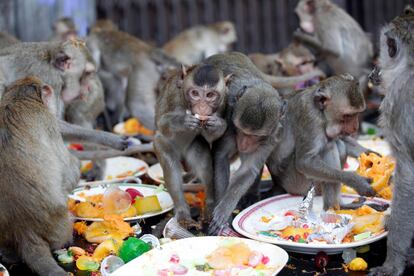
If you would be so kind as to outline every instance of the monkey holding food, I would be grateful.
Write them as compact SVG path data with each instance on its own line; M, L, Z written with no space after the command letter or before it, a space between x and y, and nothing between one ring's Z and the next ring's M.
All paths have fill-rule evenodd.
M154 141L154 148L164 173L165 183L173 199L175 207L175 216L178 222L185 227L198 225L191 218L189 206L185 202L182 187L182 175L181 160L186 161L192 173L197 176L206 187L206 212L208 217L214 205L213 168L210 148L210 144L221 136L228 126L223 118L227 95L227 84L230 75L225 75L222 71L211 65L205 64L191 67L187 71L184 66L182 71L176 70L168 75L161 85L161 93L156 106L156 120L157 130Z
M42 82L35 77L28 77L13 83L7 87L0 103L0 192L2 196L0 203L0 249L3 255L12 252L17 255L34 271L40 275L68 275L52 257L51 250L58 249L72 240L72 223L67 206L67 196L77 184L79 179L79 161L69 153L63 142L56 117L57 99L52 87Z

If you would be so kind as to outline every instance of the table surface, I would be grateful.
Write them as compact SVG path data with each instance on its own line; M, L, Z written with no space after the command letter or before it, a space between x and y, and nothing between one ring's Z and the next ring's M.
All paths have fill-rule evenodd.
M314 263L314 257L315 256L288 252L289 256L289 260L285 268L281 271L279 275L293 276L294 275L317 275L322 273L316 270ZM384 262L386 254L386 238L370 245L370 250L366 253L362 254L358 254L358 256L363 258L367 261L369 268L381 265ZM343 267L343 262L341 254L329 256L329 262L326 271L321 274L326 275L364 275L367 273L361 272L346 272ZM140 222L144 234L149 233L156 235L160 235L161 231L159 226L154 229L154 226L162 224L162 221L170 217L172 212L170 213L147 219ZM11 275L25 275L29 276L34 275L25 264L20 263L16 264L4 264ZM68 271L72 272L77 276L91 275L89 272L81 271L75 271L73 263L64 267ZM74 239L74 244L84 248L87 243L83 238L77 236ZM414 275L414 268L407 268L403 275ZM150 182L150 179L144 178L145 183ZM0 257L0 263L2 263L1 256Z

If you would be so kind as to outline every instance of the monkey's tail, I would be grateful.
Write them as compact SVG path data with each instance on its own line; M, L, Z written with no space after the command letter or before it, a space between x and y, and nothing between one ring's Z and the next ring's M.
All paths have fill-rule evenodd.
M268 82L275 88L292 88L297 84L301 82L304 82L315 77L325 77L325 75L321 70L317 69L316 69L311 72L306 73L299 76L292 76L288 77L282 76L274 76L263 73L261 73L264 80Z

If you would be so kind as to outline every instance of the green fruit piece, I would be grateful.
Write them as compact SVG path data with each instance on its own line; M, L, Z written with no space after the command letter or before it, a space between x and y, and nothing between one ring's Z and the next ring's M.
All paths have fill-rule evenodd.
M119 257L126 263L132 260L146 252L150 250L151 250L151 246L143 241L139 239L134 237L131 237L124 241L119 251Z
M58 258L59 263L66 264L72 263L74 260L72 254L68 254L68 252L65 252L65 253L58 255L57 260Z

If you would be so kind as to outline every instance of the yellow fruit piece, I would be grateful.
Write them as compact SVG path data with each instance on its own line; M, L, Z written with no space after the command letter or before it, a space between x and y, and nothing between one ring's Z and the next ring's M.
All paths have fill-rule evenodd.
M131 217L133 217L137 215L137 213L136 208L134 206L131 206L128 208L129 209L120 215L124 218Z
M77 204L75 209L75 213L78 217L93 218L101 218L103 215L103 209L98 207L98 206L93 203L89 202L81 202Z
M105 220L100 222L94 222L89 226L85 232L84 236L87 241L93 243L99 243L103 242L108 239L114 238L115 239L123 239L131 235L134 231L130 224L124 221L123 221L122 217L118 216L113 216L111 217L105 217Z
M350 262L348 266L350 270L357 271L365 271L367 269L368 265L366 261L362 258L358 257L356 258L355 258Z
M91 257L84 255L78 258L76 262L76 267L80 270L93 271L97 271L99 268L99 262L95 259Z
M92 256L92 258L94 258L100 261L104 258L109 255L117 255L119 251L120 246L122 245L123 241L121 238L117 237L113 238L111 238L106 240L100 244L98 246L95 250Z
M149 196L141 198L136 198L134 205L136 209L138 215L140 215L151 212L157 212L162 210L162 209L157 196L155 195L151 195L153 196Z
M86 251L85 250L81 248L76 246L72 246L71 248L70 246L68 250L72 252L74 256L81 256L86 254Z
M124 128L127 134L137 134L141 126L141 125L137 119L136 118L132 118L125 121L124 126Z
M378 192L378 195L383 198L388 200L392 200L392 186L390 186L392 185L388 186L384 188Z
M283 238L287 238L290 236L296 237L294 236L299 235L303 238L305 233L311 234L312 232L313 231L309 228L296 228L292 226L289 226L283 230L281 235Z
M352 220L355 224L352 230L353 233L358 234L366 232L376 233L382 231L384 227L383 224L383 214L379 212L375 213L361 216L354 216Z
M89 227L85 224L87 223L83 221L79 222L74 223L73 228L76 232L79 235L83 235L87 229Z

